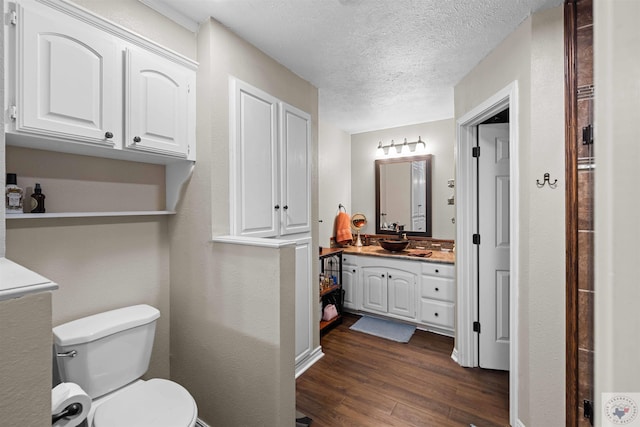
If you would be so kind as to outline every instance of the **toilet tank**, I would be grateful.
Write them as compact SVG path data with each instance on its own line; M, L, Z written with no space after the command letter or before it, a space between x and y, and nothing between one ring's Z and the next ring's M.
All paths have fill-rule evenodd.
M93 399L101 396L139 379L148 370L154 339L156 320L161 316L157 309L148 305L136 305L97 314L72 321L53 328L54 342L60 374L63 381L77 383ZM75 350L75 356L71 356Z

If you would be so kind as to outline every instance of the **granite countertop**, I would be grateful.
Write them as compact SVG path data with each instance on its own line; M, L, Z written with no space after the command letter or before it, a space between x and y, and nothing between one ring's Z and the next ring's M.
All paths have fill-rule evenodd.
M377 245L371 245L361 247L349 246L341 248L345 254L372 256L395 258L406 259L414 261L423 261L453 264L455 263L455 252L425 249L409 249L399 252L390 252ZM417 254L422 254L431 252L431 256L417 256Z

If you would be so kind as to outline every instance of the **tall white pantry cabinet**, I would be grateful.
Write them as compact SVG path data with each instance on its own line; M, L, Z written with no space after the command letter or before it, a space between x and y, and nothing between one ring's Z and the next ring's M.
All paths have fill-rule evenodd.
M316 287L312 286L312 276L311 201L311 116L265 92L235 78L230 78L230 85L232 186L231 191L231 233L238 236L265 238L276 238L294 241L296 245L295 313L296 317L295 360L297 374L305 369L314 353L312 348L313 328L313 311Z

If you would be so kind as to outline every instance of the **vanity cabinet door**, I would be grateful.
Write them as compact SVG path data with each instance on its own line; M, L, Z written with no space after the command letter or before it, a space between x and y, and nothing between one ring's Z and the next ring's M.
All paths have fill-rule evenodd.
M126 48L126 67L127 85L125 111L126 133L125 146L130 149L187 158L190 153L191 140L195 140L194 112L195 108L195 73L158 55L133 48Z
M387 272L388 286L388 313L414 320L416 316L416 307L415 290L416 276L411 274L395 270L390 270Z
M363 277L363 301L362 306L364 310L381 313L387 313L388 302L387 287L387 270L374 267L363 268L362 279Z
M116 39L96 30L92 27L65 14L29 1L17 3L16 48L16 131L112 147L121 143L123 137L122 114L122 63Z
M342 277L343 281L342 285L344 292L344 308L355 310L358 310L358 305L357 290L359 289L358 282L358 267L354 265L343 264L343 268Z

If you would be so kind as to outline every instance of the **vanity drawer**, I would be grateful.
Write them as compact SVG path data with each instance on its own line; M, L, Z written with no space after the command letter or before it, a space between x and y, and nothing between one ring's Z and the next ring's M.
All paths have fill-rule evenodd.
M425 299L421 299L420 316L420 321L424 323L453 329L454 325L454 304L445 302L436 301Z
M439 276L453 278L454 276L455 269L454 265L425 262L423 261L421 270L422 274L426 274L434 276Z
M421 297L453 302L455 298L455 289L454 282L451 278L427 276L421 276Z

